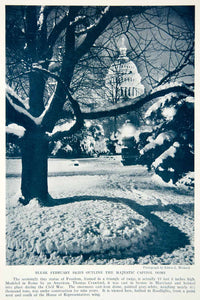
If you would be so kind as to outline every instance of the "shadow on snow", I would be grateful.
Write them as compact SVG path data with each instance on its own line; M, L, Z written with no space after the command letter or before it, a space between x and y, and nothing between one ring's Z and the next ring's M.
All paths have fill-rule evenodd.
M49 203L45 206L51 207L54 206L67 204L80 201L95 200L100 200L111 201L117 203L121 203L125 204L138 213L148 219L157 230L155 242L152 244L150 243L148 250L144 250L144 251L127 256L127 254L122 254L121 259L125 258L132 257L136 259L142 256L151 255L161 256L164 253L171 253L175 250L186 246L190 244L189 238L185 234L175 227L170 225L162 220L152 212L167 211L172 210L176 213L182 215L188 210L193 210L193 205L183 205L183 209L180 205L167 205L163 206L159 205L151 205L143 206L130 199L117 197L112 197L84 195L85 196L75 196L66 198L56 199L51 199ZM83 255L86 260L91 254L90 254ZM107 257L105 253L104 258Z

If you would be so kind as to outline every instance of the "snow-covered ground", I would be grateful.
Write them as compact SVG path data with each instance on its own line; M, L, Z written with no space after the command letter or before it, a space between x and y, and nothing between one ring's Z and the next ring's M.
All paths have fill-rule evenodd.
M122 166L119 156L114 157L105 157L73 160L49 159L49 192L52 198L50 206L40 207L34 198L27 206L23 206L17 202L20 192L20 175L21 171L20 160L12 159L7 159L7 226L6 230L7 238L7 264L13 265L20 264L190 264L194 263L194 248L193 244L194 230L194 196L192 190L188 190L181 185L177 187L161 182L143 166Z

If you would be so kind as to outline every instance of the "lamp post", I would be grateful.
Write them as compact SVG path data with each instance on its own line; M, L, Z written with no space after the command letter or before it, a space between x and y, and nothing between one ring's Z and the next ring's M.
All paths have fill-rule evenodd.
M131 165L136 164L138 158L139 152L137 146L137 140L136 142L138 132L134 125L129 121L131 120L127 120L121 129L122 141L123 146L121 151L122 159L122 164L125 165Z

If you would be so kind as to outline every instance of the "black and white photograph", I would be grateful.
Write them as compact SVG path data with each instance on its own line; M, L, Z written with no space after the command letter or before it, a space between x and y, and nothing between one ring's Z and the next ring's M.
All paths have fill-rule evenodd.
M195 5L140 5L139 1L129 6L124 4L107 6L95 5L51 5L26 5L26 1L20 5L5 5L6 131L6 198L5 202L6 266L61 265L182 265L194 266L195 262L194 233L194 190L195 184L194 157L195 33Z

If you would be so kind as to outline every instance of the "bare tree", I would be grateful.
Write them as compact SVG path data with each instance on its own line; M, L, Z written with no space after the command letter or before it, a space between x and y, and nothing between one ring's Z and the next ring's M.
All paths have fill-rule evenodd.
M25 128L25 132L21 142L22 162L22 172L21 191L25 204L36 196L43 204L48 201L47 169L48 151L48 144L50 140L72 135L82 127L85 119L95 119L123 114L141 107L147 102L174 91L193 96L193 92L186 84L174 84L168 87L165 86L129 101L110 106L109 103L103 107L92 109L92 99L90 91L95 89L94 81L101 89L106 68L116 54L115 41L121 34L125 34L130 42L130 49L132 56L144 70L146 83L152 87L168 81L173 77L177 77L184 69L193 63L193 34L191 22L183 27L186 18L182 10L178 6L176 11L171 8L113 6L109 7L93 6L89 7L77 6L64 7L26 6L7 6L7 29L7 67L6 116L7 124L15 123ZM70 129L65 131L54 130L55 125L62 119L68 120L73 118ZM183 29L180 31L185 33L185 37L179 37L172 20L178 18L178 14L183 14L178 19ZM157 57L157 53L166 52L169 56L161 70ZM154 75L161 71L162 78ZM166 40L164 45L161 38Z

